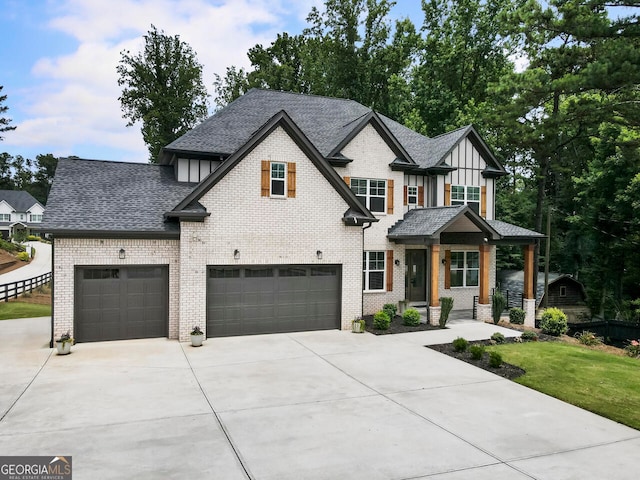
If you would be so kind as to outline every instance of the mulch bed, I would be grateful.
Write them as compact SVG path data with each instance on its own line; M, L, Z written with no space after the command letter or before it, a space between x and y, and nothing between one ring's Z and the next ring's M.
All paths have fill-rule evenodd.
M420 324L417 326L409 326L403 325L403 321L401 316L397 315L392 319L390 326L388 330L378 330L373 327L373 315L368 315L363 317L366 325L365 328L366 331L375 335L384 335L432 330L439 330L439 326L433 326L429 324Z

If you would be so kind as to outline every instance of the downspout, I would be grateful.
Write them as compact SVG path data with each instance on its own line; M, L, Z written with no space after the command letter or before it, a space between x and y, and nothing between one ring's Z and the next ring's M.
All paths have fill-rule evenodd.
M362 250L363 256L365 251L364 248L364 236L365 230L371 227L372 223L371 222L362 228ZM364 290L361 285L361 315L364 316Z
M55 296L54 279L54 267L55 261L54 263L55 253L55 238L52 238L51 249L52 249L51 253L51 328L50 347L48 348L53 348L54 344L54 308L55 303L54 300Z

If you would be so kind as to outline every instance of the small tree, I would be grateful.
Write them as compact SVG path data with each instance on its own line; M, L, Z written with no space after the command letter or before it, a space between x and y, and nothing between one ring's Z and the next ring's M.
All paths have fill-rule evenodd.
M441 309L439 323L439 328L445 328L449 315L452 310L454 303L454 299L451 297L442 297L440 299Z
M8 95L0 95L0 132L4 132L13 130L17 127L8 125L12 120L3 116L7 111L9 107L2 105L6 99ZM3 88L0 84L0 93ZM0 140L4 140L2 136L0 136Z
M502 313L506 306L507 302L505 297L500 291L496 290L492 298L492 316L494 324L498 324L500 320Z

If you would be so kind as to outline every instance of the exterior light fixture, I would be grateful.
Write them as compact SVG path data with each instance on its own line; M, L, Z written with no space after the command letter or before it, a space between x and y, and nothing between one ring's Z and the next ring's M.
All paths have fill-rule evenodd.
M400 264L400 260L396 259L394 262L396 266L399 266Z
M233 253L234 259L237 260L240 258L240 251L237 249L235 249Z
M444 266L446 263L446 258L443 258L441 262Z
M316 254L317 258L317 259L322 260L323 256L323 252L321 250L317 250Z
M126 258L126 254L125 249L121 248L119 251L119 259L124 260Z

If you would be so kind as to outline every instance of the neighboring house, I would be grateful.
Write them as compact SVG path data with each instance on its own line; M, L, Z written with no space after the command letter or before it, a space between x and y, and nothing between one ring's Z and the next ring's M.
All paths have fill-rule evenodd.
M12 190L0 190L0 231L2 238L7 239L12 238L14 234L20 231L24 231L27 235L40 235L42 219L45 207L26 191Z
M194 324L204 328L208 337L322 329L350 329L353 318L373 313L385 304L406 300L413 305L427 306L431 323L439 320L441 295L454 297L456 309L472 309L474 295L479 297L478 315L480 320L490 319L489 291L495 284L495 248L500 243L523 245L528 282L527 307L531 324L534 316L533 267L534 244L542 235L495 219L495 179L507 173L471 125L432 139L419 134L353 101L253 89L162 150L157 165L60 159L50 194L44 224L54 236L54 335L70 330L78 341L164 336L186 340Z
M547 307L555 307L564 311L567 315L569 322L576 322L591 319L591 313L587 303L587 295L583 284L570 275L550 272L549 277ZM523 294L524 278L524 271L503 270L498 272L498 282L502 291L508 290L511 295L519 296ZM544 302L544 274L539 272L537 281L536 308L540 316Z

